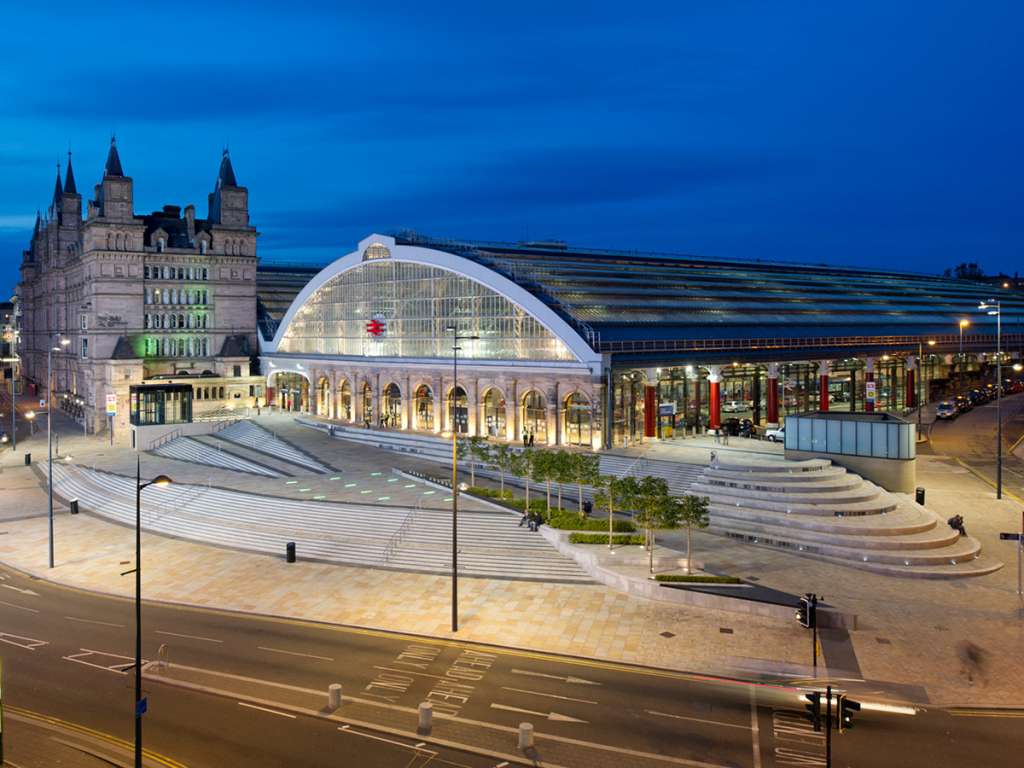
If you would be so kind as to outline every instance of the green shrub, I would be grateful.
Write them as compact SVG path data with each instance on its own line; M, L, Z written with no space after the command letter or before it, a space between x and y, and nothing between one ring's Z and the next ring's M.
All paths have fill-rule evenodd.
M658 582L678 582L699 583L722 584L738 584L742 583L741 579L734 577L725 576L703 575L667 574L660 574L655 577Z
M506 501L513 500L513 491L507 490L503 493L497 489L493 489L479 486L470 486L466 492L478 496Z
M608 544L609 534L581 533L571 533L569 536L569 542L573 544ZM626 534L626 535L611 536L613 545L642 545L644 542L644 537L638 534L634 535Z
M564 530L589 531L608 531L607 519L588 517L581 518L578 513L563 510L559 512L553 512L549 525L553 528ZM614 519L613 524L613 532L634 532L636 529L633 523L627 520Z

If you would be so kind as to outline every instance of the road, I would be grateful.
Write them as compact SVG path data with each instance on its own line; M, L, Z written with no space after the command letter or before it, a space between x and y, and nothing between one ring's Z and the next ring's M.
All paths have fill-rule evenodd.
M961 415L954 420L938 421L930 428L931 452L956 458L982 475L994 484L996 477L996 403L993 401ZM1001 405L1003 425L1003 476L1004 488L1019 497L1024 499L1024 461L1010 453L1010 447L1024 435L1024 393L1004 397Z
M148 765L227 766L449 766L550 765L581 766L752 766L759 768L823 765L824 742L803 719L798 690L790 685L752 683L392 633L148 603L144 607L144 658L155 661L163 644L170 667L162 673L152 662L146 668L145 744L158 755ZM19 755L19 733L27 743L39 744L19 712L41 713L127 743L132 737L132 691L133 607L130 601L73 590L0 568L0 648L5 670L4 703L8 709L7 758L23 768L35 765ZM833 766L878 766L1001 765L1024 748L1024 737L1012 713L920 709L914 715L864 708L852 730L834 739ZM516 729L523 720L536 725L536 764L516 750ZM435 729L429 736L416 733L416 706L427 699L435 705ZM341 682L346 700L336 712L327 709L326 686Z

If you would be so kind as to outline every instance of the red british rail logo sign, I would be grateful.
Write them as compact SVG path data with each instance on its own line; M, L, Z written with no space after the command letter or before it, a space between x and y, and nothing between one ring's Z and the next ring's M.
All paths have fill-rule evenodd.
M374 337L378 337L383 336L386 330L386 326L383 320L378 318L374 318L366 323L366 330L368 334Z

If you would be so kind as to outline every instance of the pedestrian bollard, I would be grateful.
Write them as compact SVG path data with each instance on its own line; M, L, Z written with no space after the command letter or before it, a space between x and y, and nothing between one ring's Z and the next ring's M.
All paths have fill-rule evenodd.
M79 514L79 499L71 499L69 502L69 508L70 514Z
M31 453L27 451L24 455L24 464L27 466L31 465Z
M527 749L533 746L533 737L534 733L533 724L524 722L520 723L518 735L518 747L521 751Z
M336 709L341 706L342 692L342 684L330 684L328 690L328 703L330 709Z
M916 503L923 506L925 503L925 487L917 487L915 495Z
M430 731L432 727L432 704L428 702L423 702L419 704L418 711L418 730L425 733Z
M286 561L289 563L296 563L296 547L295 542L288 542L286 545Z
M168 656L169 650L167 644L161 644L158 649L158 671L162 672L167 670L168 663Z

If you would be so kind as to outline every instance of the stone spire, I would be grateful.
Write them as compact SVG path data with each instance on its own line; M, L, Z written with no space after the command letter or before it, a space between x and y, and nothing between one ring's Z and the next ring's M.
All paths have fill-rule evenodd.
M227 186L234 187L238 186L230 158L229 152L226 147L223 151L216 187Z
M66 194L77 194L76 185L72 166L71 153L69 150L68 155L68 162L63 191Z
M57 169L54 195L52 201L55 206L59 206L63 189L60 171L60 164L58 161L57 166Z
M116 144L116 136L112 135L109 149L104 169L104 176L122 177L124 176Z

